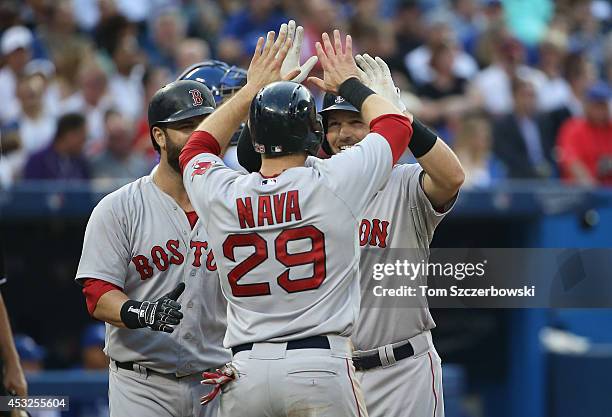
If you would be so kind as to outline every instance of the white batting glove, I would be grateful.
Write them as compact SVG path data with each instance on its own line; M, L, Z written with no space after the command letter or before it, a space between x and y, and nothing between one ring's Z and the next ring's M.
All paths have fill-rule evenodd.
M287 42L293 42L292 46L282 64L281 69L281 76L284 76L299 68L300 72L292 81L300 83L306 79L312 69L318 61L318 57L316 55L311 57L302 65L300 65L300 59L304 34L304 30L302 26L296 26L296 22L294 20L290 20L288 24L288 33Z
M367 54L355 56L355 60L369 82L364 82L364 84L373 90L377 94L382 96L391 102L402 112L406 111L406 107L400 97L400 90L395 85L388 66L380 57L373 58Z

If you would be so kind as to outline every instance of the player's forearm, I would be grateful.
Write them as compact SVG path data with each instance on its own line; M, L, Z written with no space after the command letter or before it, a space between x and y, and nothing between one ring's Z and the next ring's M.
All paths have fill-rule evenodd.
M15 348L9 319L8 315L2 295L0 293L0 356L7 365L19 364L19 357Z
M417 159L426 174L423 183L424 191L428 198L435 207L442 207L455 197L461 186L465 178L465 174L461 165L457 157L444 141L439 138L429 152Z
M113 290L108 292L107 292L101 296L97 303L93 313L93 317L99 320L104 321L117 327L124 328L128 328L123 322L121 318L121 309L124 303L129 299L127 295L121 291L117 290Z
M247 118L251 102L259 90L257 86L247 83L243 88L230 99L209 116L200 123L196 130L205 131L212 135L217 140L222 150L228 146L232 136L240 126L241 123Z

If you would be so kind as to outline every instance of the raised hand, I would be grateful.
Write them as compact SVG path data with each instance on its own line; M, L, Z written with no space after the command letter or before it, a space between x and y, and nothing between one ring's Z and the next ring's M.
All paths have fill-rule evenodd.
M287 80L286 76L296 70L299 70L299 74L290 80L300 83L304 81L312 69L318 61L318 56L312 56L302 65L300 65L300 60L304 34L304 30L302 26L296 26L296 22L294 20L290 20L288 24L288 29L287 42L291 42L292 45L288 53L281 66L281 75Z
M287 24L282 24L278 36L275 40L275 31L268 32L266 39L262 37L258 38L257 46L247 72L247 84L258 90L273 82L277 81L290 79L294 77L299 73L299 69L286 74L285 77L281 76L281 66L291 46L291 42L286 42L288 29Z
M361 75L352 54L352 39L350 35L346 36L344 49L343 47L339 30L334 30L333 34L334 38L334 42L333 46L328 33L322 33L322 45L319 41L316 44L317 55L324 71L324 78L310 77L307 79L324 91L329 92L334 94L338 94L338 89L341 84L348 79L355 77L361 80Z
M400 91L395 85L388 65L379 57L373 58L367 54L362 55L356 55L355 59L358 65L363 72L363 76L367 81L362 80L362 82L378 94L390 101L399 109L403 112L407 109L400 97Z

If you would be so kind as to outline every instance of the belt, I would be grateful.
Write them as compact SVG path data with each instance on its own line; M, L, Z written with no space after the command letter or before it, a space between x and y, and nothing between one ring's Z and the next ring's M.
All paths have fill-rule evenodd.
M136 362L131 361L123 362L112 360L112 361L118 368L135 372L139 372L133 367L136 365L140 368L145 370L148 375L156 375L175 380L183 378L187 376L194 375L192 374L181 376L177 376L173 373L163 373L158 371L152 370L141 365ZM211 368L204 371L212 371L215 369Z
M375 353L367 356L353 357L353 363L356 370L361 371L369 370L370 369L383 366L380 357L378 353ZM414 355L414 350L411 344L408 342L401 346L393 348L393 353L396 361L398 361L410 357Z
M328 338L324 336L313 336L305 338L291 341L287 342L286 350L305 349L330 349L330 344ZM242 351L252 350L253 346L253 343L248 343L244 344L238 345L231 348L233 356Z

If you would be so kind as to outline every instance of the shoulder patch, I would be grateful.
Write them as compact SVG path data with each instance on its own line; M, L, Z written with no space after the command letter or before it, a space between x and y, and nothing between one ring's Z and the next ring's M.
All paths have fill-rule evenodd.
M214 162L208 161L196 161L193 166L193 170L191 176L191 180L196 175L203 175L206 171L212 167L213 163Z

